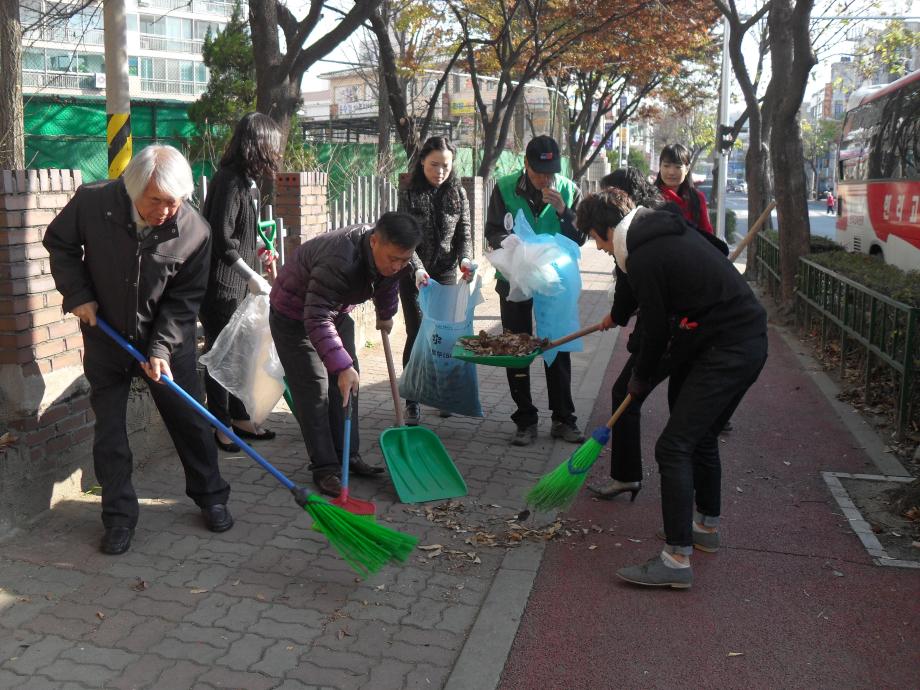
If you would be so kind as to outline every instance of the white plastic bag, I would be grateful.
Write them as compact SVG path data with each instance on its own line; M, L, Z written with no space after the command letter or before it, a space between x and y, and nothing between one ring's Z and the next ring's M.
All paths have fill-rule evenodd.
M563 288L559 274L553 264L565 255L562 249L552 240L552 236L536 236L520 211L514 223L514 233L504 239L500 248L486 254L488 259L509 283L510 289L507 301L525 301L533 298L535 293L551 297L562 292ZM534 239L534 241L523 241L522 236Z
M206 366L211 377L243 403L252 421L258 425L266 418L283 394L284 386L283 379L284 373L272 340L269 324L269 297L265 295L249 295L245 298L218 337L210 351L199 360Z

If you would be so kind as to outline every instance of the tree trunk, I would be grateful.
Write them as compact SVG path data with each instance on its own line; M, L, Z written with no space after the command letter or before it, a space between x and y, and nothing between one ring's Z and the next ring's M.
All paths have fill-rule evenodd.
M377 170L379 175L384 175L390 172L392 155L391 148L390 128L392 119L387 86L383 64L378 60L378 135Z
M809 35L810 13L814 0L799 0L793 5L792 0L773 0L768 18L771 34L771 55L773 76L767 91L774 90L773 106L770 111L770 157L776 196L779 231L782 303L788 313L794 306L798 260L810 250L810 229L808 216L807 191L804 168L804 149L798 115L804 96L809 74L816 62Z
M0 169L23 170L25 164L22 88L21 41L21 27L19 19L19 0L0 0Z

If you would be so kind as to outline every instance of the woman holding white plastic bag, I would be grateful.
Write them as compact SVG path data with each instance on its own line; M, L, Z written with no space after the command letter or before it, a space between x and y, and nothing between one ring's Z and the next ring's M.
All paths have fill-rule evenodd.
M429 276L442 285L456 285L458 266L465 281L471 281L475 273L475 265L472 260L472 241L469 203L462 185L453 170L455 147L445 137L431 137L423 144L405 188L400 191L397 210L413 216L422 228L423 238L415 253L425 268L402 280L399 287L400 298L406 323L407 339L403 354L403 368L407 366L421 324L422 316L419 304L419 289L428 284ZM418 401L407 400L404 417L407 425L417 425L422 421Z
M274 256L263 250L260 262L257 246L259 214L259 192L255 180L274 174L281 163L281 131L271 118L260 113L250 113L240 120L220 162L220 166L211 183L201 212L211 225L213 241L209 286L199 314L205 333L205 349L209 351L247 294L268 295L271 285L261 276L261 264L265 264L272 277ZM270 440L276 435L254 423L242 402L208 374L205 380L208 409L221 421L247 440ZM215 431L216 444L225 451L238 452L239 447L219 431Z

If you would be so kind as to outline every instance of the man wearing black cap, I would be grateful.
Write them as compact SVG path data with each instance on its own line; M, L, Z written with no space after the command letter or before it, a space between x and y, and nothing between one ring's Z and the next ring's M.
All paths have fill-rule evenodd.
M532 139L526 147L524 171L498 178L490 200L485 230L485 236L491 248L498 249L505 238L513 232L513 220L518 210L522 211L537 234L552 234L561 233L581 246L587 237L575 227L575 209L580 199L580 193L574 182L560 175L561 166L559 146L553 138L543 135ZM580 444L585 439L578 428L571 393L571 363L569 352L559 352L551 366L544 363L552 421L551 436ZM529 446L537 436L538 411L531 399L529 369L508 369L507 374L512 397L518 408L512 416L517 428L511 444L519 446ZM533 334L532 301L512 302L507 300L510 284L498 273L496 289L499 296L502 327L507 331Z

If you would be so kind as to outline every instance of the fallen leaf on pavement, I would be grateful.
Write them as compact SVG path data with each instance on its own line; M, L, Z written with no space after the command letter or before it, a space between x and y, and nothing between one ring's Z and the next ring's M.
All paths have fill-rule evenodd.
M440 544L434 544L432 545L423 545L417 546L418 549L424 551L431 551L440 550L444 547Z
M206 593L210 590L203 588L194 588L190 590L190 594L201 594Z
M95 616L101 620L103 620L105 619L105 615L103 612L99 611L97 611L95 615L97 615Z
M142 579L138 579L136 583L132 587L133 590L138 591L142 591L147 590L149 586L148 582Z
M628 541L635 543L642 543L643 540L640 539L628 538Z
M742 656L745 654L742 652L729 652L727 656L732 657Z
M588 547L589 550L594 550L598 548L597 545L593 544Z

